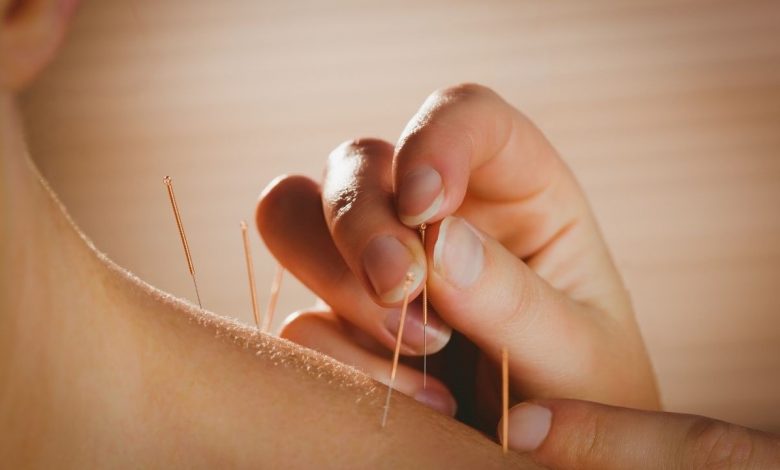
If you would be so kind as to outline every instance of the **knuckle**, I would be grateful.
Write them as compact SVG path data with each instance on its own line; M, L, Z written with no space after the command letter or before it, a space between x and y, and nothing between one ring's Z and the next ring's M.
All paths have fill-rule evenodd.
M492 98L496 93L489 88L479 84L467 82L439 89L432 95L440 101L448 102L455 101L462 101L476 99Z
M578 454L579 460L584 462L599 461L599 456L602 451L603 447L605 429L601 414L590 411L585 411L585 430L584 434L585 438L581 441Z
M404 150L414 148L426 148L426 144L431 146L433 141L426 137L434 136L437 148L460 147L468 149L474 147L474 139L472 127L464 116L471 115L479 115L482 111L502 109L494 105L503 101L496 92L485 86L473 83L463 83L435 90L427 99L415 116L407 125L403 133L398 145L399 155Z
M690 428L684 442L686 450L686 466L692 468L736 468L748 468L753 454L753 444L751 436L748 430L739 426L705 418L697 418Z
M332 211L330 225L332 234L338 238L345 237L351 233L363 230L374 225L370 221L377 217L377 208L391 204L391 195L377 190L365 191L357 187L350 187L338 192L329 203Z
M539 318L543 311L539 308L540 301L537 286L527 273L515 266L509 278L513 279L512 288L503 290L500 295L506 297L496 304L506 306L498 311L493 320L495 327L505 331L516 338L523 338L529 331L533 333L533 326Z
M602 414L587 403L578 403L573 405L566 411L568 420L578 423L578 432L564 437L565 441L558 448L565 454L561 456L567 468L580 468L587 467L589 463L601 461L609 451L604 444L609 427Z
M371 137L360 137L358 138L350 139L343 142L332 152L330 158L341 158L345 156L353 156L358 155L370 157L375 156L384 156L393 151L393 147L390 143L380 139Z
M351 215L359 213L359 208L386 196L386 188L381 188L381 181L377 181L376 173L377 169L373 161L377 159L392 159L393 146L387 142L373 138L360 138L347 141L338 146L329 156L324 177L322 195L331 228L343 225L343 220L351 218Z
M331 192L326 196L327 204L329 206L331 214L331 221L330 223L332 228L342 225L344 220L350 213L354 213L356 205L359 200L359 188L353 185L349 185L335 190Z

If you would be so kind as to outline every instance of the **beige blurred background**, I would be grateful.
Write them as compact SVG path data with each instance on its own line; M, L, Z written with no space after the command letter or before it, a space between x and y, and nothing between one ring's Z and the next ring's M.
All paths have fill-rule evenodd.
M250 322L251 314L238 221L252 218L253 206L262 188L278 173L300 173L317 177L328 152L343 140L361 135L394 139L429 91L465 80L488 84L535 119L554 141L582 181L632 293L668 409L704 414L780 433L780 2L595 1L573 2L452 1L314 2L94 0L83 3L64 53L23 99L33 154L75 218L100 249L151 284L185 298L194 296L162 181L164 174L174 176L206 308ZM288 276L283 287L279 312L290 312L310 305L314 297ZM275 264L257 237L253 238L261 299L264 304Z

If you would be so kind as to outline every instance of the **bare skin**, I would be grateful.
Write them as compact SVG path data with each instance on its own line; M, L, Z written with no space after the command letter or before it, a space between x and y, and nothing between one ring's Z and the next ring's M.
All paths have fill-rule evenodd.
M11 98L5 95L0 102L1 249L0 352L0 463L10 467L220 467L351 467L479 467L532 466L519 455L503 456L497 445L475 431L396 393L387 429L380 429L379 421L385 388L360 372L289 342L257 333L250 328L197 309L144 283L100 254L74 225L29 160Z
M532 461L550 468L775 467L780 460L780 441L777 437L703 417L644 411L573 400L533 398L510 409L508 446L519 453L502 456L498 447L473 430L397 394L387 429L380 429L378 422L386 389L362 373L322 355L332 355L371 373L386 360L362 350L357 330L348 330L338 316L371 319L370 313L392 314L388 299L379 299L384 311L365 294L362 301L334 311L322 305L287 322L284 335L323 353L319 354L192 307L142 282L101 255L74 225L30 160L14 105L14 93L23 89L57 51L78 0L0 0L0 263L0 466L15 468L153 467L416 468L533 467ZM341 256L353 251L337 252L324 223L323 205L315 182L291 178L279 180L262 200L257 214L261 229L280 201L303 203L318 230L310 231L325 258L298 273L333 307L345 287L361 293L360 283L347 275L335 294L316 282L318 273L335 269L347 272ZM461 302L441 303L447 292L430 283L434 302L457 328L486 345L499 332L528 347L501 320L479 331L464 323L480 305L468 290L459 293ZM658 405L653 380L624 382L623 386L594 389L574 380L576 395L652 408ZM482 296L482 302L516 291L511 272L492 271L494 295ZM562 395L555 381L541 381L515 384L529 395ZM406 366L399 374L398 391L413 394L421 374ZM421 201L399 196L398 204L412 211L401 220L412 227L419 221L408 219ZM620 281L607 262L589 282ZM446 413L454 412L453 401L415 398ZM538 342L560 337L554 327L525 336ZM499 244L484 246L486 260L506 258ZM449 245L447 232L433 226L430 239ZM447 324L432 322L440 330L439 347L450 337ZM448 392L444 384L430 379L428 391ZM558 355L559 365L570 365L577 353ZM421 132L431 145L443 142L436 133ZM621 373L603 376L610 385L620 384ZM641 364L649 365L641 346L633 357ZM627 368L650 380L649 367ZM452 211L457 200L444 198L444 207ZM638 332L628 335L635 346L642 344ZM389 279L369 278L374 289ZM336 153L334 175L344 168ZM546 217L559 218L561 210L547 210ZM481 113L455 113L471 119ZM392 217L382 227L398 226ZM633 392L616 394L628 384ZM357 325L371 332L371 322ZM610 348L626 343L605 341ZM496 312L513 303L498 303ZM597 242L595 253L607 253ZM444 270L444 281L456 271ZM409 268L396 264L402 275ZM284 243L275 247L284 256ZM390 339L383 332L374 339Z
M442 350L436 357L459 372L433 371L426 391L421 372L408 364L399 368L399 390L447 414L459 409L457 417L491 434L500 415L497 378L489 375L502 346L511 356L508 381L516 399L526 400L510 409L502 442L548 468L775 468L780 462L780 439L768 434L700 416L658 412L659 401L653 373L634 318L631 303L579 185L552 146L532 122L494 92L477 84L463 84L433 92L409 123L396 146L378 139L358 138L341 145L330 154L322 184L301 176L281 176L264 191L257 209L257 224L272 253L324 300L322 306L289 319L281 335L379 376L390 366L385 348L390 345L399 294L396 284L406 271L419 274L414 292L420 291L424 273L431 305L428 352ZM422 315L420 307L411 309L404 331L405 355L422 353ZM474 371L463 373L476 349L483 356ZM421 243L417 228L426 223L425 243Z

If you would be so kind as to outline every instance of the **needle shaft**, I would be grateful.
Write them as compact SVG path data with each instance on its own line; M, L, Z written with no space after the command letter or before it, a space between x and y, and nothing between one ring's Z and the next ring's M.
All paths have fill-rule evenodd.
M399 359L405 320L406 316L410 293L409 288L414 278L413 273L408 273L404 285L404 298L401 310L400 318L394 353L390 377L384 410L381 423L381 427L384 428L386 424L392 391L394 386Z
M501 349L502 363L502 449L505 455L508 451L509 427L509 394L508 371L508 353L505 347Z
M189 272L192 278L199 307L203 309L196 278L194 266L186 235L177 203L173 187L173 179L169 176L165 176L164 180L167 190L170 202L174 213L175 219L185 255Z
M260 321L258 304L257 299L256 287L253 262L251 255L250 243L249 242L247 225L245 221L241 221L240 225L241 229L246 263L249 286L250 290L253 317L257 328L260 329Z
M265 315L265 321L263 329L263 332L268 332L271 326L278 299L283 276L284 270L281 264L278 264L272 284L268 303Z
M423 286L422 296L423 324L423 341L424 345L423 364L423 389L427 389L427 338L428 316L427 279ZM419 228L422 243L424 248L425 244L426 224L422 223Z

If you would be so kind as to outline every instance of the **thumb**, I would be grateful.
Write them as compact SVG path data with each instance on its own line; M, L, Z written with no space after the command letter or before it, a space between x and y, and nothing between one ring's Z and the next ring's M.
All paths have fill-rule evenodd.
M654 384L642 382L653 373L648 371L641 340L631 325L573 300L553 287L500 243L474 228L465 219L450 216L431 228L430 237L425 237L429 258L428 288L431 302L441 317L451 326L464 334L495 361L499 360L500 347L505 346L513 359L510 363L510 375L519 378L512 384L516 391L526 396L568 396L632 406L656 406Z
M780 464L780 437L701 416L659 412L642 411L574 400L543 400L519 404L510 410L508 444L514 451L527 452L538 463L551 468L603 469L688 468L778 468Z

